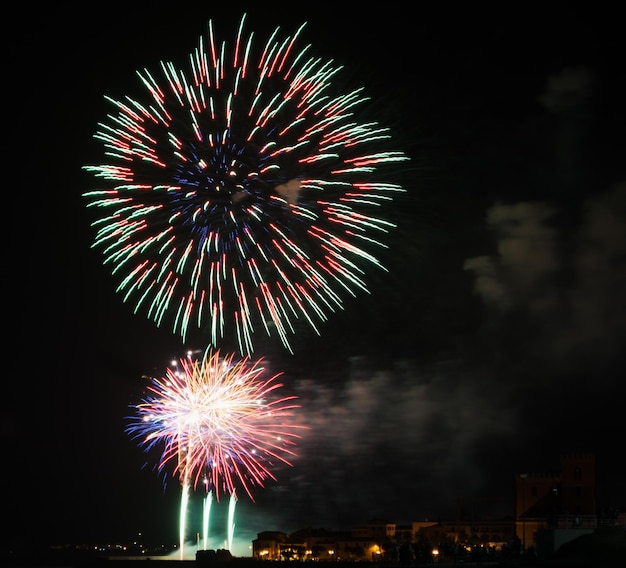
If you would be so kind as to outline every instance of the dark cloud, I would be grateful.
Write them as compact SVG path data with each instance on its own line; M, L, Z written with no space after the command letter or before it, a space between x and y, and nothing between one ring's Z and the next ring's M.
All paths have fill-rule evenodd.
M576 233L562 231L554 224L556 213L553 206L537 202L494 206L487 212L487 221L497 242L497 255L468 259L464 267L475 275L475 290L489 308L499 313L522 311L534 325L535 335L531 341L547 350L552 363L566 368L574 360L578 366L582 352L597 360L617 353L625 338L626 324L625 294L626 256L626 184L619 184L606 192L586 200L583 205L583 217Z
M567 67L559 70L558 74L549 76L547 82L546 90L539 98L540 102L550 111L558 114L572 111L583 107L593 94L593 74L591 70L583 65L576 67Z

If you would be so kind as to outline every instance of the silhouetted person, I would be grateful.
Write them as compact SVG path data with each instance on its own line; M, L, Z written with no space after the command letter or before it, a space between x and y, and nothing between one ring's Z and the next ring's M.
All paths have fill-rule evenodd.
M399 552L400 565L404 566L411 566L415 557L412 545L408 542L404 542L401 546Z

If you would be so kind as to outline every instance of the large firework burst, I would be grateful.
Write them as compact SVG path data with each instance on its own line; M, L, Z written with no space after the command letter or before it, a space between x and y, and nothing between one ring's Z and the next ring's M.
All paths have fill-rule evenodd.
M367 291L367 266L383 267L377 255L385 246L385 236L393 225L382 212L402 186L389 182L389 169L408 159L403 152L389 150L390 131L375 121L358 120L367 99L360 88L337 94L336 79L342 67L295 46L305 24L289 37L277 28L258 50L251 34L244 34L245 15L241 19L232 50L218 41L211 25L190 58L188 70L180 70L172 62L162 62L159 77L146 69L137 72L145 90L143 98L109 99L115 111L99 124L95 137L104 144L107 163L83 167L103 182L101 188L84 194L89 206L98 209L94 247L103 248L104 260L119 279L118 291L160 326L167 317L184 341L192 327L210 333L215 348L230 333L243 355L254 352L252 337L259 330L278 335L286 348L300 320L315 329L345 303L341 297Z
M135 414L130 416L126 431L146 452L156 449L160 454L158 468L162 473L169 465L184 487L196 487L201 480L218 500L221 493L233 496L238 482L253 501L251 486L262 486L267 479L275 479L270 467L279 463L290 465L289 458L295 456L293 449L300 427L293 419L294 410L299 408L294 402L296 396L278 397L276 391L283 385L276 382L277 375L264 379L263 359L254 362L247 358L235 361L233 355L222 357L218 350L212 353L207 351L201 359L185 358L168 368L164 377L151 379L149 394L138 404L133 406Z

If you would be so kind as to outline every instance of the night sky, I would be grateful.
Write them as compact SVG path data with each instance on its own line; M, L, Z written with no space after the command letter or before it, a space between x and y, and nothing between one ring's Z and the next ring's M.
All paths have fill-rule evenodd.
M275 469L276 480L238 503L237 537L248 543L262 530L294 531L307 526L341 529L379 517L396 523L454 518L460 508L467 518L512 516L515 472L557 470L560 452L594 452L597 456L598 506L626 507L623 443L626 360L626 177L624 40L616 10L553 3L458 11L457 5L417 9L410 17L399 8L376 14L309 6L301 14L272 4L248 11L248 27L264 38L278 24L290 33L306 20L304 38L323 56L344 64L346 84L366 87L380 121L392 129L395 146L411 156L399 175L407 191L391 214L398 225L383 261L389 272L374 270L367 276L371 292L351 300L316 334L305 330L294 339L294 354L259 337L258 351L301 405L298 421L307 426L292 467ZM130 540L141 531L147 541L176 543L180 488L175 479L164 485L124 430L130 405L144 393L144 376L157 373L188 349L203 349L209 340L198 333L186 343L123 303L99 251L90 248L93 235L82 194L95 184L81 166L101 161L101 147L92 134L110 108L103 96L121 97L141 90L135 71L170 59L184 66L212 17L222 37L233 38L243 5L233 13L210 2L173 4L167 11L124 9L112 2L79 14L60 4L17 15L4 45L5 193L11 201L4 214L5 362L2 426L4 512L9 524L5 542L27 544Z

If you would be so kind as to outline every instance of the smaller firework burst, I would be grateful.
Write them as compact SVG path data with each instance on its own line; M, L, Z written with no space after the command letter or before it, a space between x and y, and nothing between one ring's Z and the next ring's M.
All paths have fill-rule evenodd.
M233 355L222 357L220 353L207 350L201 359L184 358L168 368L164 377L152 379L148 388L149 394L138 404L130 406L137 412L130 417L126 432L147 452L155 448L160 450L159 471L163 473L169 465L184 487L195 487L201 481L212 490L218 501L220 494L234 495L237 484L241 485L253 502L251 487L263 486L267 479L276 479L270 469L280 463L291 466L289 459L295 455L293 449L300 427L293 418L298 405L294 402L295 396L280 397L276 391L284 385L276 381L278 374L265 379L266 370L261 359L252 362L249 357L236 361Z

